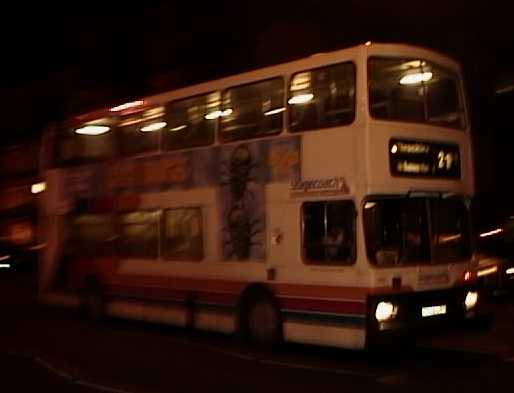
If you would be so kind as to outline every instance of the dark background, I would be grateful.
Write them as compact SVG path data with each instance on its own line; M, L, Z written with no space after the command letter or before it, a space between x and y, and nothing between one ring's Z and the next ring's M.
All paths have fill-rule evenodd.
M477 179L476 205L481 212L478 223L499 221L514 213L514 189L512 181L514 139L513 134L514 73L514 23L507 1L366 1L362 0L332 1L220 1L213 2L189 0L180 2L171 1L119 2L80 2L53 4L32 4L21 1L3 6L0 18L1 55L0 72L0 105L2 117L2 146L19 143L39 135L46 124L73 114L181 86L286 61L319 52L337 49L367 41L399 42L425 46L455 57L463 65L471 105Z

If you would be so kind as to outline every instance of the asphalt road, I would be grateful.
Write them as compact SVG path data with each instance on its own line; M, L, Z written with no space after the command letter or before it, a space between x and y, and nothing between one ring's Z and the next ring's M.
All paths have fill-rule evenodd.
M71 310L38 306L36 300L35 277L25 274L0 276L0 388L6 392L95 392L100 391L123 392L195 392L199 391L256 392L285 390L308 392L339 392L343 390L412 392L457 391L484 392L509 388L514 370L514 301L490 305L496 314L496 320L489 331L473 331L420 342L417 347L384 353L373 353L288 344L279 351L269 352L243 345L231 337L205 332L192 331L166 326L118 320L94 323L85 320Z

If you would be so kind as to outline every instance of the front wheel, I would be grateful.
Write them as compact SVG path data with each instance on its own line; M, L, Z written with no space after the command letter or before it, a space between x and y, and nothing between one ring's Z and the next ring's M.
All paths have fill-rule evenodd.
M278 308L274 301L268 296L258 296L251 300L248 304L246 311L245 325L246 331L246 335L250 342L257 344L269 346L275 346L281 343L283 339L282 323L280 313Z

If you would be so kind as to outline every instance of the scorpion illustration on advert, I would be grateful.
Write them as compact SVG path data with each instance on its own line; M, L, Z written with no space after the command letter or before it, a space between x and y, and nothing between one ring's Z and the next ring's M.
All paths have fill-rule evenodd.
M264 231L265 221L263 209L264 190L262 184L258 183L257 174L258 163L255 158L259 156L255 151L258 145L241 144L233 148L226 160L221 161L221 173L222 213L224 218L223 239L223 253L225 259L235 258L240 260L255 259L264 259Z
M225 259L252 260L264 260L266 251L265 246L266 241L265 191L265 184L275 181L283 181L297 175L299 170L299 138L289 138L278 143L261 142L245 143L223 149L220 162L220 186L223 226L223 255Z

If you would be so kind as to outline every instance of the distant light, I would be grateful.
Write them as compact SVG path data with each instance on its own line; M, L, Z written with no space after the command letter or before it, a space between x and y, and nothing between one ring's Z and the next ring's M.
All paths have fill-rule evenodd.
M205 119L209 120L218 119L216 118L227 116L233 113L233 110L230 108L227 109L222 111L220 110L216 110L205 115Z
M466 281L466 282L471 280L472 279L472 275L471 271L467 270L464 273L463 280Z
M498 95L502 94L507 93L514 90L514 84L511 84L504 87L499 88L495 90L495 93Z
M311 101L314 97L315 96L311 93L306 93L308 94L302 94L296 95L292 97L288 100L288 103L292 105L301 104L303 104Z
M187 125L183 124L181 125L180 125L176 127L171 128L170 131L176 132L177 131L183 130L183 129L187 128Z
M364 209L370 209L376 206L376 202L366 202L364 206Z
M398 147L395 143L391 148L391 153L394 154L398 151Z
M371 41L367 41L365 44L365 46L369 46L367 47L371 46L372 42Z
M506 271L506 274L509 275L514 274L514 267L510 267L512 268L508 268Z
M493 274L497 272L498 268L497 266L491 266L491 267L480 270L477 273L477 277L480 277Z
M30 250L38 250L42 249L46 247L47 243L42 243L29 247Z
M462 235L460 234L456 234L452 235L441 235L439 238L440 243L447 243L453 241L458 240L462 238Z
M5 256L0 256L0 261L4 261L9 259L12 257L9 255L3 255Z
M166 127L167 123L162 121L163 122L155 122L141 128L140 131L145 132L151 132L160 130L165 127Z
M113 112L123 111L124 110L140 106L144 104L144 101L142 100L138 100L134 101L126 103L110 108L110 111Z
M432 72L423 72L421 73L415 73L406 75L401 78L399 83L403 85L407 85L418 84L422 82L426 82L430 80L433 76Z
M264 115L267 116L278 114L285 111L285 107L282 107L274 109L264 112Z
M106 133L110 130L110 126L92 125L88 125L77 129L75 129L75 133L83 135L90 135L94 136L99 135Z
M12 266L9 264L0 264L0 268L9 268Z
M46 190L46 183L44 182L40 182L31 185L31 193L34 194L40 193Z
M482 233L478 236L481 238L492 236L500 233L504 231L503 230L502 228L498 228L487 232Z

